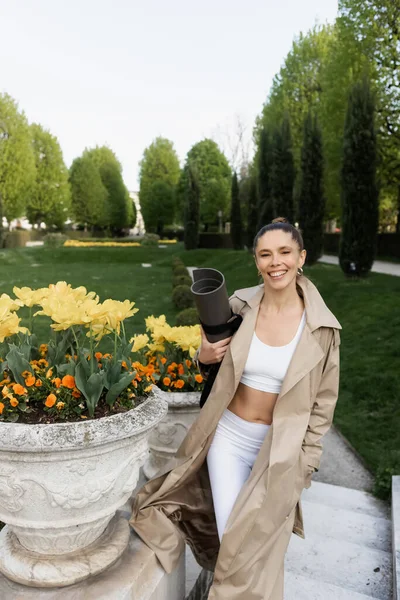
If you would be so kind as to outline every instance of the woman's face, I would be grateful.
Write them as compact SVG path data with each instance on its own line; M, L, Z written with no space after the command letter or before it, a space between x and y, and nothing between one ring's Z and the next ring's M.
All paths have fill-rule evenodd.
M265 233L258 241L257 247L255 253L255 258L256 264L264 280L265 285L273 289L278 290L284 289L296 279L298 268L303 266L306 256L306 250L301 251L296 241L292 238L291 234L281 230L274 230Z

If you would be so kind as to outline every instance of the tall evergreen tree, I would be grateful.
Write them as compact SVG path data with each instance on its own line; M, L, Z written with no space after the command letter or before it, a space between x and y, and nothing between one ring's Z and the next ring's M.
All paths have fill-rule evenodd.
M186 250L195 249L198 247L199 237L200 208L200 198L201 192L197 173L195 167L188 161L184 167L185 173L186 188L185 195L185 219L184 242Z
M275 130L273 138L273 156L271 178L272 191L274 211L274 216L281 216L286 217L292 223L294 219L294 204L293 197L295 178L295 168L292 147L291 133L289 115L285 113L281 126Z
M69 170L69 180L71 188L72 211L77 222L85 224L93 228L98 227L104 227L108 226L109 220L107 199L108 201L108 192L102 182L99 170L92 159L87 156L75 158Z
M376 137L374 122L375 114L375 105L369 82L366 78L361 82L357 83L351 88L344 131L343 160L341 173L342 223L342 228L339 253L340 265L345 274L351 276L363 276L367 275L372 266L375 257L379 212L379 194L376 182L377 154Z
M323 249L323 222L325 207L325 200L323 186L323 156L321 131L316 117L309 111L304 124L303 144L301 152L301 180L298 207L298 219L307 253L306 263L311 266L321 257Z
M231 224L231 237L234 249L239 250L243 249L242 232L243 227L242 226L241 211L238 180L236 171L235 171L232 178L231 199L231 214L230 218Z
M263 128L260 133L260 142L258 152L258 178L257 182L258 192L258 223L257 227L259 230L262 226L271 222L274 216L271 181L272 155L271 139L269 131L265 128Z
M248 248L252 250L254 238L258 230L258 206L257 183L256 179L253 174L251 177L247 208L247 220L246 243Z

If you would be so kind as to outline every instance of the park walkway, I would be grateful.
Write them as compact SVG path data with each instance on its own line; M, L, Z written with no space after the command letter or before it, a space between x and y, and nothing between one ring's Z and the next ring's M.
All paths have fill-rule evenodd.
M374 272L379 273L396 276L400 276L400 263L394 263L383 261L376 260L373 264L371 271ZM339 257L332 255L323 255L319 260L319 262L337 265L339 264Z

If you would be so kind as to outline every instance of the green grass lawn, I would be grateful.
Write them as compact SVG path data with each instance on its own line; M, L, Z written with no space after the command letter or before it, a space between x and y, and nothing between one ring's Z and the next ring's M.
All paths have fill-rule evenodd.
M377 478L376 493L388 498L390 474L400 474L400 278L372 273L368 278L358 281L347 280L337 266L320 264L305 270L305 274L317 285L326 302L343 326L341 352L341 378L340 395L335 416L335 424L358 451ZM229 294L239 288L258 284L256 270L251 254L230 250L200 250L184 252L181 244L164 248L69 248L53 249L37 248L6 250L0 252L0 291L12 294L12 286L42 287L59 280L65 280L74 286L83 285L99 294L101 300L108 298L134 300L140 312L127 322L128 334L144 331L144 318L149 315L165 314L169 323L174 324L177 312L171 301L171 259L174 254L179 254L187 266L210 266L224 271ZM42 342L47 340L48 327L44 318L38 324L37 332ZM142 267L142 263L152 263L152 268Z

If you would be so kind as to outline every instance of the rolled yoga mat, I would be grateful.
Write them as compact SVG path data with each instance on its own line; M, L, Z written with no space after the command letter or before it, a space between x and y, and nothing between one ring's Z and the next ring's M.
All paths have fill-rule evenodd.
M210 268L200 268L193 270L193 278L194 282L191 287L194 297L200 321L206 334L207 338L210 342L215 342L229 337L232 333L232 327L227 323L233 317L230 305L224 276L220 271Z
M216 269L208 268L202 268L193 270L193 278L194 282L191 287L194 297L199 317L207 338L211 343L216 342L231 336L236 332L242 321L242 317L233 313L230 306L225 281L224 275ZM203 407L209 395L216 377L218 373L221 363L217 363L208 365L208 375L201 396L200 403L200 407Z

